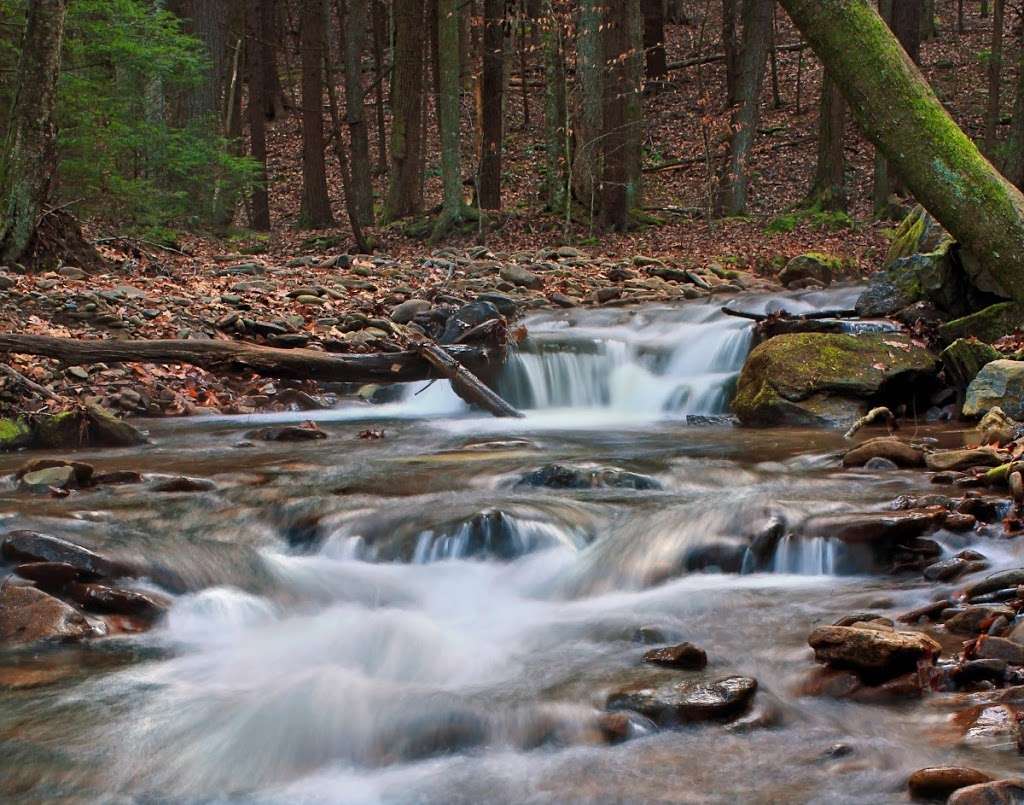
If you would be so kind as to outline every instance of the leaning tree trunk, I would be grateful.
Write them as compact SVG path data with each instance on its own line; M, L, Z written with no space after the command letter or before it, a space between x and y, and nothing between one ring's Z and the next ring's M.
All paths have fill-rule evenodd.
M1008 142L1006 163L1003 172L1008 179L1019 187L1024 186L1024 47L1019 47L1018 52L1018 67L1016 87L1016 94L1012 119L1012 126Z
M779 0L842 89L852 113L864 134L886 156L914 196L968 251L995 286L1009 296L1024 301L1024 196L983 157L976 146L950 117L922 75L867 0Z
M29 5L27 24L18 70L16 92L12 107L7 137L0 164L0 260L16 263L28 251L49 193L55 166L55 134L53 118L60 67L61 50L68 0L38 0Z

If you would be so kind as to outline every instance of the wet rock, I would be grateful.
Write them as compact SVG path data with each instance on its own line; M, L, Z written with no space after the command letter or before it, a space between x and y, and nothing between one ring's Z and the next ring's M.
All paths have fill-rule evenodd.
M920 698L925 690L920 675L915 672L908 672L870 684L858 673L852 670L828 667L813 669L803 680L800 690L801 695L847 700L866 704L885 705Z
M741 571L750 543L744 538L721 538L715 541L696 546L687 550L683 558L683 566L687 572L706 572L737 573Z
M700 670L707 666L707 656L704 650L688 642L664 648L648 650L643 656L643 661L657 665L674 668L689 670Z
M19 565L15 568L15 573L22 578L32 581L41 589L47 592L55 593L64 588L67 584L88 578L90 574L86 574L69 564L62 562L33 562Z
M212 480L182 476L156 480L151 487L152 491L163 493L185 493L214 491L218 488Z
M1017 568L996 573L970 585L965 589L964 594L966 598L973 599L977 596L1024 585L1024 568Z
M1024 419L1024 361L1002 360L995 360L984 366L968 387L963 410L964 416L981 416L994 407L998 407L1008 416L1016 420Z
M140 431L99 406L88 405L83 408L37 418L33 432L33 446L48 449L64 450L85 447L125 447L145 444L146 438Z
M952 670L952 678L959 684L971 683L982 681L991 681L1002 683L1006 678L1008 667L1007 661L996 659L977 659L964 662Z
M835 668L855 670L864 677L871 679L887 679L909 671L914 671L920 662L934 662L941 652L941 646L926 635L915 632L891 632L840 626L826 626L816 628L807 639L813 650L817 661Z
M858 445L845 453L843 457L843 466L848 467L858 467L863 465L871 459L880 458L886 459L901 467L911 468L924 466L925 455L922 451L901 440L890 437L882 437L869 440Z
M142 483L144 479L141 473L129 470L118 470L98 474L92 479L96 485L126 485Z
M859 316L869 318L891 316L918 302L929 302L940 310L953 315L965 313L963 273L950 253L952 242L947 240L930 253L910 253L887 261L885 268L871 277L868 286L856 303L856 310Z
M45 493L52 489L58 489L63 490L77 488L75 470L70 466L57 466L39 470L24 474L19 481L19 488L26 491L40 493Z
M863 466L865 470L878 472L879 471L895 471L900 469L899 465L889 459L880 457L876 457L867 461Z
M91 612L129 616L151 622L163 615L167 608L169 602L154 596L136 591L112 587L103 584L71 582L61 590L61 597L74 602L86 610Z
M637 628L632 635L632 641L648 645L655 644L662 644L668 642L673 639L677 639L673 631L664 627L656 625L644 625Z
M943 527L954 532L964 532L973 529L977 523L977 518L973 515L965 513L959 513L955 512L947 515L944 520Z
M933 581L949 581L954 579L963 574L967 569L970 563L966 560L953 557L930 565L924 569L923 575L926 580Z
M811 517L802 524L800 530L803 535L830 537L849 543L889 544L899 540L913 539L935 528L943 521L945 514L941 509L931 510L886 511L855 513L844 513Z
M795 283L811 279L815 280L825 286L830 285L837 270L841 268L841 259L819 253L808 253L792 258L778 275L779 282L788 287L792 287Z
M0 545L0 553L7 561L25 563L63 563L74 567L84 579L118 578L127 575L129 571L125 565L111 560L83 547L63 539L27 530L8 531Z
M976 429L979 434L979 443L984 444L995 444L1003 446L1017 439L1024 430L1024 425L1008 417L999 406L989 409L979 422Z
M597 718L597 725L599 730L606 742L613 745L621 743L632 737L633 727L630 717L624 712L600 713Z
M397 728L394 733L382 737L378 753L380 762L408 761L424 759L444 754L463 752L486 743L490 735L490 726L485 716L471 710L465 709L441 713L432 713L411 718Z
M913 773L908 781L908 790L912 797L923 799L940 799L944 800L955 791L962 788L988 782L992 780L991 776L975 769L953 766L941 766L921 769Z
M252 431L245 434L246 438L264 441L289 442L300 442L320 440L328 438L328 434L317 427L293 426L283 426L265 428Z
M733 676L709 683L697 682L677 682L654 688L637 685L614 692L607 699L607 709L611 711L632 710L653 720L663 726L684 723L724 720L737 716L748 707L757 690L757 680L747 677Z
M39 642L74 642L94 636L96 631L83 615L71 606L44 592L33 587L6 584L0 590L0 643L19 644Z
M74 482L77 486L84 487L89 486L93 482L94 470L92 465L82 462L71 461L63 459L36 459L25 464L17 471L15 478L22 479L27 475L49 469L71 467L74 471Z
M1012 665L1024 665L1024 645L1009 639L996 636L984 635L979 639L976 649L976 656L980 659L997 659L1002 660Z
M1024 780L1001 780L992 782L987 782L960 788L951 794L947 801L947 805L1019 805L1024 802Z
M550 464L523 475L519 481L519 485L564 489L610 488L644 490L658 490L662 488L660 482L649 476L610 467L580 467L558 464Z
M497 307L490 302L478 300L459 308L448 320L439 341L444 344L451 344L459 342L469 331L489 321L503 319Z
M542 289L544 285L544 281L541 277L526 269L520 266L514 265L508 265L501 268L499 273L500 278L514 285L536 290Z
M827 426L848 425L855 421L869 401L903 402L913 386L917 391L931 382L939 364L933 355L902 335L874 333L856 336L846 334L810 333L783 335L769 339L754 349L748 357L740 376L733 407L742 424L754 426Z
M1002 748L1014 750L1021 736L1021 728L1018 718L1019 712L1017 708L1008 704L994 704L979 708L975 711L968 711L968 718L958 718L965 726L963 741L966 746L988 748Z
M559 307L566 308L571 308L578 307L581 301L576 297L557 292L552 292L547 295L548 300L553 304Z
M938 472L947 472L951 470L965 470L974 467L997 467L1005 462L1008 457L1006 454L988 447L978 447L978 448L959 450L938 450L925 456L925 463L929 469Z
M965 609L945 622L945 628L950 632L958 634L975 635L985 632L993 621L1000 616L1006 616L1013 619L1015 611L1006 606L970 606Z

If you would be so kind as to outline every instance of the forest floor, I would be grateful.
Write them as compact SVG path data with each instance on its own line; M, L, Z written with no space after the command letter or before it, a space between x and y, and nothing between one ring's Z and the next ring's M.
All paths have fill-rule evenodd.
M646 118L644 208L653 221L625 233L603 234L576 220L568 232L561 217L543 210L536 165L542 142L542 71L537 63L529 70L526 93L514 84L507 99L502 216L494 227L455 236L437 251L406 235L403 223L370 229L376 248L374 255L349 256L350 234L346 227L313 232L296 228L301 188L301 122L293 112L271 126L269 163L273 225L270 234L238 229L227 238L181 233L171 246L120 234L109 222L86 222L86 233L99 240L110 269L99 273L68 265L42 275L0 271L0 331L92 338L243 338L261 343L359 352L397 349L402 340L401 326L388 326L390 312L401 302L419 297L451 304L491 291L508 294L524 308L572 304L612 305L671 300L769 287L789 258L812 250L842 259L842 279L858 279L879 267L893 223L870 216L874 150L848 126L849 218L798 213L815 168L820 67L809 50L778 50L777 81L766 79L746 217L714 220L705 213L715 178L706 166L718 163L720 144L709 154L702 143L724 143L729 116L706 102L724 95L721 63L672 70L670 84L645 98ZM196 368L131 365L67 367L45 359L14 358L12 366L33 381L54 391L59 399L36 398L9 377L0 388L0 408L23 411L59 406L72 399L96 401L132 415L176 415L203 412L240 412L318 403L316 386L289 384L215 376ZM971 136L980 136L985 105L985 64L990 22L971 14L965 34L955 33L955 2L938 2L939 36L923 46L922 67L941 99ZM717 52L714 27L669 26L668 57L671 63ZM426 190L428 208L441 198L436 137L430 136ZM1017 80L1016 36L1012 38L1004 72L1004 107L1010 109ZM465 165L472 166L471 93L466 93ZM798 42L799 37L780 12L776 39L781 46ZM510 265L535 274L526 287L507 280ZM343 221L340 191L334 193L336 220ZM330 187L341 188L333 165ZM371 96L367 120L377 119ZM377 162L376 136L370 138Z

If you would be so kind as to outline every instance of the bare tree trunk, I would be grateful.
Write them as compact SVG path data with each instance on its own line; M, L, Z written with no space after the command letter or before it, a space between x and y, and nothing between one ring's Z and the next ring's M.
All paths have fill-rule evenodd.
M719 214L736 215L745 211L747 200L748 170L747 165L755 137L759 113L761 89L766 66L774 0L743 0L743 46L740 61L740 74L737 89L737 105L734 110L728 162L720 180L716 210Z
M423 154L422 128L424 89L425 25L424 7L420 0L394 0L394 63L390 94L392 117L391 140L391 166L386 204L383 218L386 223L419 212L422 207Z
M202 122L219 130L222 122L221 114L223 90L229 69L227 35L229 17L224 12L224 3L216 0L186 0L179 4L184 30L197 38L203 45L208 62L201 80L188 89L185 98L185 117L188 122Z
M501 193L503 126L504 54L505 0L484 0L481 94L481 146L479 174L479 205L485 209L497 210L501 208Z
M839 88L826 70L822 81L816 172L808 200L812 204L828 210L844 210L846 206L845 170L846 166L844 147L845 140L846 104Z
M731 107L737 104L737 88L740 70L739 61L739 46L736 33L737 0L722 0L722 44L725 57L726 89L726 105Z
M441 163L443 194L441 214L432 232L432 240L436 242L443 238L451 228L461 222L464 203L461 172L460 100L461 96L461 84L459 35L460 25L459 0L437 0L439 98L438 96L438 123L441 145Z
M1005 0L995 0L993 11L993 24L990 51L987 65L988 91L987 107L985 121L984 150L991 159L995 153L999 121L1001 114L1001 84L1002 72L1004 16Z
M327 188L323 128L323 70L324 58L323 35L327 20L325 0L302 0L300 30L302 78L303 184L300 226L315 229L326 228L334 224Z
M896 40L867 0L827 2L820 0L779 0L842 89L852 113L864 134L891 162L918 201L961 243L963 251L972 257L974 280L981 278L994 291L1024 301L1024 196L983 157L969 137L955 124L910 58L898 48Z
M55 170L55 131L53 119L61 60L61 53L68 0L37 0L29 5L26 27L18 67L16 92L12 105L9 126L0 165L0 201L3 205L0 220L0 258L6 262L17 262L25 255L31 244L48 196Z
M659 81L665 79L668 73L665 40L665 10L663 0L642 0L643 26L643 43L645 55L645 73L648 81Z
M377 173L384 176L387 172L387 141L385 119L383 54L385 35L386 11L382 0L370 0L372 12L373 42L374 73L375 79L374 85L378 144L378 162Z
M553 12L553 3L546 2L544 18L541 22L545 73L545 114L544 119L546 162L545 193L546 207L553 211L560 211L565 203L566 181L568 166L566 155L566 80L565 45L561 21Z
M630 90L630 74L627 54L631 46L629 11L628 2L607 4L603 29L603 47L606 70L604 89L603 118L604 129L602 137L604 164L601 199L601 220L603 227L624 231L629 225L628 182L628 145L626 98Z
M267 169L266 120L266 103L264 81L266 74L263 59L265 49L262 44L263 7L270 0L247 0L247 20L248 96L247 113L250 132L250 154L259 166L259 175L251 199L250 225L257 230L269 230L271 225L269 206L269 181Z
M278 14L280 5L274 0L264 0L260 3L261 13L261 43L262 47L261 62L263 72L262 83L264 94L264 109L267 120L277 120L283 118L287 110L284 93L281 83L277 63L277 56L281 38L281 27Z
M576 40L580 99L577 144L573 167L573 183L577 197L588 207L592 218L597 206L597 189L600 184L603 171L603 150L601 140L603 128L603 88L605 68L602 45L600 0L582 0Z
M345 86L346 94L345 119L348 127L352 157L352 187L353 201L358 212L361 225L370 226L374 224L372 172L369 150L369 132L365 116L365 92L362 80L362 56L365 48L368 25L368 0L348 0L347 13L343 15L339 1L339 22L343 27L343 49L345 68Z

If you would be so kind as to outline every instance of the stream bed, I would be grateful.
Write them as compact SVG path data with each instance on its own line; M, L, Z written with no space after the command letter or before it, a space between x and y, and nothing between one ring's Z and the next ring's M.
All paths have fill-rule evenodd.
M924 472L843 470L836 457L845 443L837 431L739 429L725 417L733 381L751 344L751 323L698 303L662 308L538 314L526 322L531 337L497 384L504 396L528 412L519 422L471 414L443 382L407 389L390 402L313 413L148 422L152 445L77 455L98 469L211 479L206 491L155 493L152 482L98 488L59 498L26 495L10 481L0 489L0 530L34 528L153 568L143 587L171 599L167 616L148 633L116 635L73 646L0 654L0 717L0 795L5 801L269 803L904 802L908 774L923 766L961 763L1009 777L1021 768L1015 747L967 748L950 720L954 709L942 695L886 706L801 696L801 681L815 665L806 638L814 627L866 608L890 617L933 600L936 586L916 576L884 576L826 537L780 540L770 556L752 561L748 546L768 527L830 512L884 508L899 495L934 492ZM674 675L713 679L739 674L759 681L755 704L748 718L662 730L639 719L630 724L628 740L610 743L599 722L609 693L625 684ZM555 488L522 483L522 478L551 465L621 469L645 481L600 488ZM658 670L640 661L651 646L686 640L707 651L708 668L693 672ZM1015 542L939 534L950 555L968 545L986 555L994 569L1020 566L1024 552ZM857 289L741 301L749 310L844 308ZM299 444L265 443L246 436L253 428L314 418L329 438ZM916 432L956 446L965 435L950 426ZM0 474L14 473L25 457L0 458Z

